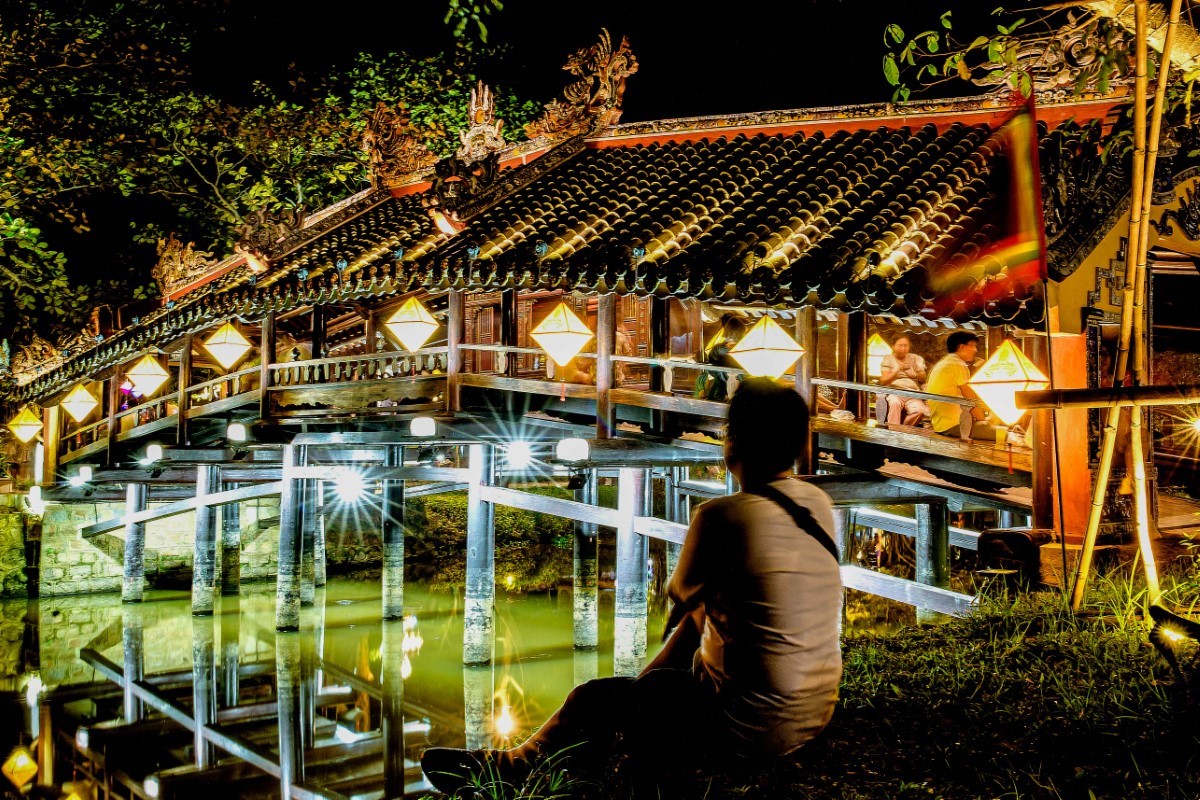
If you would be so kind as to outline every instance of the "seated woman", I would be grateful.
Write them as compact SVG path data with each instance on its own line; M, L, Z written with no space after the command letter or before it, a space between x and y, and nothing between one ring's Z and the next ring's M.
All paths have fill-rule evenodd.
M926 380L927 369L923 358L911 351L911 339L906 335L901 335L894 340L891 353L882 359L880 385L915 391L921 390L921 383ZM880 394L876 404L876 411L879 421L894 424L916 425L931 412L923 400L891 394Z

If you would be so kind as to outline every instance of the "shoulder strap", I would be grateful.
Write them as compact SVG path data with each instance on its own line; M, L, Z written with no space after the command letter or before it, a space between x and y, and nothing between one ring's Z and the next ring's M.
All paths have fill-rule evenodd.
M828 534L815 519L810 512L781 490L770 485L766 485L747 492L758 495L773 501L784 509L793 519L796 525L814 538L834 559L840 563L840 558L835 544Z

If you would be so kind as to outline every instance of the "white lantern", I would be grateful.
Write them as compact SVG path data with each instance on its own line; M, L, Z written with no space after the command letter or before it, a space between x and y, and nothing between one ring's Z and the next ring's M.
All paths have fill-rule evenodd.
M556 448L556 458L561 461L571 462L586 461L590 454L590 446L587 440L580 438L566 438L558 442Z
M223 368L228 370L234 365L252 348L249 342L231 323L227 322L203 343L204 347Z
M90 415L93 410L99 406L99 402L91 393L84 384L80 383L74 387L61 404L64 409L76 423L81 423Z
M437 431L437 424L435 419L431 417L424 416L411 419L410 432L413 437L431 437L436 435Z
M758 321L729 351L729 355L751 375L778 378L806 351L769 316L764 315Z
M1026 410L1016 407L1015 394L1020 391L1037 391L1049 387L1049 379L1010 340L1006 340L987 360L984 364L967 382L992 413L1007 425L1014 425L1024 414Z
M385 322L385 326L394 334L407 351L418 351L429 339L439 326L425 306L414 296L405 301L397 311Z
M21 412L8 423L9 428L22 443L29 443L43 428L42 420L35 415L29 407L25 407Z
M152 397L169 378L169 374L153 356L146 354L126 375L132 389L144 397Z
M541 346L558 366L565 367L587 344L595 336L584 322L564 303L560 302L530 333L531 337Z

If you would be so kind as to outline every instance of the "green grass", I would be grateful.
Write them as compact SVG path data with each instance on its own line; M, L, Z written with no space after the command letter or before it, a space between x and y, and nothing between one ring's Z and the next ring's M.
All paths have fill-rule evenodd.
M1196 800L1200 795L1200 708L1190 705L1164 661L1148 643L1143 616L1145 597L1139 581L1120 574L1098 579L1085 614L1072 615L1059 593L988 599L974 616L929 627L910 627L885 635L859 635L844 642L844 676L839 706L825 734L793 757L768 765L746 766L700 779L689 793L672 790L670 797L716 800L756 797L815 800L854 800L858 798L918 798L1031 800L1037 798ZM1169 604L1187 609L1200 594L1200 579L1192 573L1167 580ZM552 790L518 795L529 800L565 796L573 785L557 782ZM610 785L602 796L668 797L652 789L633 792Z

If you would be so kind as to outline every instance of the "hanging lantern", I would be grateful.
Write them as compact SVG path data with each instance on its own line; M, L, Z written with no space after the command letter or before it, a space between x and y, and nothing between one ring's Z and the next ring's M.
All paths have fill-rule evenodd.
M157 359L150 355L145 355L135 366L126 373L132 389L131 394L136 393L146 397L152 397L170 377L169 373L163 368Z
M61 403L62 407L77 424L83 422L100 404L83 383L76 385Z
M0 769L4 776L19 789L25 786L37 775L38 769L37 763L29 749L23 745L18 745L11 753Z
M595 336L587 326L564 302L560 302L529 334L538 343L558 366L565 367L583 348Z
M249 341L228 321L204 342L204 347L223 368L228 370L242 358L251 347Z
M1015 392L1040 390L1049 387L1049 379L1008 339L990 356L984 364L967 382L992 413L1007 425L1013 425L1024 415L1025 411L1015 405Z
M758 321L729 351L729 355L750 375L777 378L793 365L805 351L771 317L764 315Z
M14 418L8 424L9 428L22 443L29 443L42 429L42 421L27 406Z
M414 296L405 301L399 309L385 322L385 326L393 333L407 351L416 351L422 348L439 326L425 306Z
M882 375L882 362L885 357L892 354L892 347L877 333L871 336L867 344L867 373L869 377L878 378Z

